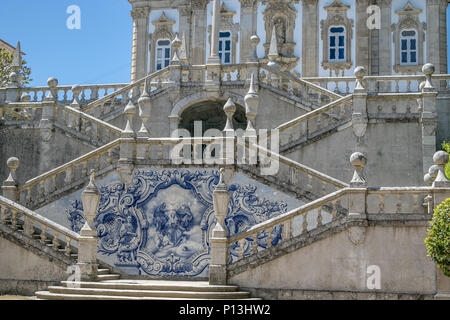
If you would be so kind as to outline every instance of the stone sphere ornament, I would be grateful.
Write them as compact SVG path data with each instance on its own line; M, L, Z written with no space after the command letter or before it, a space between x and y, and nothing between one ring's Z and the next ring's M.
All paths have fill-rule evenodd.
M425 64L422 68L422 72L426 75L432 75L435 71L435 66L433 64L429 63Z
M449 159L449 156L447 152L443 151L439 151L434 154L433 159L434 163L438 166L444 166L448 163Z
M51 88L56 88L58 85L58 80L56 78L52 77L50 77L47 81L48 86Z

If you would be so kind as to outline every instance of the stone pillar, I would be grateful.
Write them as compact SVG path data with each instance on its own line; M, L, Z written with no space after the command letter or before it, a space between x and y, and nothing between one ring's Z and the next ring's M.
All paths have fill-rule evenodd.
M220 0L213 0L213 10L212 23L211 34L210 53L208 59L207 64L220 64L219 49L219 43L220 21Z
M366 157L361 152L354 152L350 158L350 162L354 168L354 174L352 179L350 183L350 186L352 189L349 195L349 217L353 220L365 220L367 216L366 215L366 202L367 186L367 182L364 175L364 169L366 165L367 161Z
M447 72L447 12L448 0L427 0L427 6L426 10L427 14L427 25L426 36L427 54L426 61L433 64L435 67L435 72L438 74L446 74Z
M136 134L134 130L133 119L136 113L136 107L132 101L133 99L131 97L128 103L124 110L124 112L127 118L126 128L124 130L121 135L120 142L120 157L118 161L118 170L121 182L125 184L129 184L131 182L133 169L134 169L134 160L136 157Z
M247 123L246 134L250 136L256 136L255 120L258 113L259 105L260 101L259 96L256 91L254 84L254 79L255 75L253 73L251 76L251 81L248 93L246 95L244 98L244 103L245 103Z
M57 79L53 78L49 78L47 82L50 89L47 95L42 102L42 112L41 119L39 125L39 131L41 140L40 145L41 158L39 165L39 171L44 172L50 169L51 156L55 151L52 147L51 141L54 136L54 124L56 113L56 103L57 99L56 90L58 83Z
M10 173L7 179L3 182L2 189L2 193L4 197L12 201L17 202L18 198L18 182L16 174L16 171L19 166L19 159L15 157L12 157L7 160L7 165L10 170Z
M82 194L83 213L86 221L80 232L77 267L80 267L81 281L95 281L97 277L98 266L97 261L97 232L94 221L100 200L100 194L95 182L95 174L94 170L91 170L90 177L90 182Z
M356 65L364 67L366 70L370 70L369 67L369 30L367 26L367 20L368 18L367 9L369 5L369 0L357 0L356 3L356 61Z
M364 67L357 67L354 72L356 79L355 88L353 98L353 109L352 120L353 130L357 138L362 138L365 134L367 126L368 121L367 106L367 95L366 83L364 79L366 75L366 71Z
M132 52L131 78L131 82L134 82L142 78L147 74L148 54L149 54L148 39L149 18L150 8L148 7L141 7L137 8L133 8L131 11L131 16L133 20L133 29Z
M220 168L220 180L213 193L213 200L214 212L217 222L212 232L210 241L211 245L211 261L209 271L209 284L214 285L227 285L228 247L227 239L228 233L225 223L225 219L227 215L230 197L230 194L228 190L228 186L225 182L225 168Z
M241 5L240 18L240 59L241 63L248 60L248 58L252 53L253 49L250 43L245 39L250 39L252 35L255 35L257 30L257 0L240 0Z
M380 0L379 3L381 11L381 28L379 31L379 75L392 75L392 48L393 40L392 42L391 21L391 0Z
M190 45L191 51L190 60L193 65L201 65L205 64L205 52L206 48L205 44L206 36L206 27L207 23L206 12L206 7L209 0L196 0L192 2L192 31Z
M434 66L431 64L425 64L422 70L426 77L426 81L422 86L423 109L420 121L422 129L422 144L423 166L423 172L424 174L428 172L428 168L433 165L431 155L435 153L436 149L436 133L438 120L437 117L436 104L437 92L431 80L431 77L434 72Z
M18 102L20 99L19 94L20 82L22 78L20 71L22 67L22 64L20 42L18 42L13 55L13 60L11 64L11 68L12 70L8 77L8 82L6 85L5 102Z
M184 52L180 58L184 64L184 59L191 61L192 57L190 53L191 51L191 45L190 41L191 37L192 10L191 7L181 7L179 10L179 19L181 36L183 43L183 48ZM182 58L183 55L183 60Z
M303 26L302 37L303 41L302 48L302 72L304 77L314 77L318 76L319 56L319 17L318 0L303 0L303 16L302 20Z

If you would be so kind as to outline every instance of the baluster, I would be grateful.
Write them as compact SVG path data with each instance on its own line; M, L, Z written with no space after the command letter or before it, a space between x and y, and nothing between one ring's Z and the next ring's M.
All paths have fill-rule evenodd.
M267 236L266 245L266 249L270 249L268 248L272 247L272 227L268 227L270 228L266 229Z
M284 222L282 228L282 239L286 241L287 240L291 239L292 235L291 220L288 220Z
M337 216L338 200L334 200L332 203L332 210L331 214L332 216L332 220L334 220Z
M312 192L313 188L312 183L312 175L310 174L308 174L308 179L307 190L311 192Z
M81 172L82 177L83 177L87 176L88 170L87 171L88 163L87 161L83 161L81 164L82 167Z
M3 224L7 223L6 222L6 207L0 205L0 222Z
M72 165L68 167L65 171L65 178L64 182L67 184L68 184L72 183L73 178L73 174L74 168Z
M322 208L320 207L318 208L317 223L317 228L321 226L322 224L323 219L322 214Z
M398 193L396 199L397 197L396 209L396 213L401 213L402 207L401 199L401 195L402 194Z
M52 242L52 243L54 250L58 250L59 248L59 232L55 231L54 232Z
M25 199L27 204L30 204L32 199L32 193L31 195L32 189L31 187L28 187L24 190L26 190L26 195Z
M322 181L322 196L325 196L327 192L326 191L326 185L327 185L326 181Z
M395 80L395 92L398 93L399 93L400 89L399 88L399 80Z
M421 213L420 211L419 196L418 194L414 194L413 196L414 202L414 213Z
M25 215L24 216L24 223L23 228L24 234L30 236L33 234L34 230L34 221L32 218Z
M64 102L67 102L68 101L68 97L67 92L68 94L68 89L64 89L63 92L63 98Z
M44 244L47 239L46 230L47 232L47 226L45 225L41 225L42 227L40 235L40 242Z
M307 228L308 224L307 219L307 211L305 214L304 212L302 216L303 218L302 225L302 229L301 233L306 233L308 231Z
M346 94L349 94L350 92L350 85L349 87L350 82L348 81L346 81Z
M71 240L69 236L66 236L66 242L65 249L64 251L66 256L70 256L71 252L71 248L70 243Z
M81 102L85 102L86 101L85 90L86 89L83 89L81 95Z
M257 254L258 250L258 233L254 233L252 236L253 239L252 244L252 254Z
M53 192L55 192L57 190L57 186L56 181L57 175L53 175L51 178L51 184Z
M45 200L46 191L45 188L45 181L41 181L38 185L39 201L42 202Z
M407 92L411 92L411 80L407 80Z
M238 240L238 244L240 249L238 253L239 259L242 259L244 257L245 249L245 238L243 239Z
M385 204L384 200L385 196L384 194L380 194L378 195L379 199L379 213L382 214L384 213Z
M96 155L94 158L94 168L97 173L100 169L100 155Z

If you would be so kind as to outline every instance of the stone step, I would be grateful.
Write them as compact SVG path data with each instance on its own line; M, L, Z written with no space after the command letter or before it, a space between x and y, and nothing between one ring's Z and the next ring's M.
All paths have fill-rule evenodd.
M238 290L238 286L228 285L209 285L209 283L205 281L175 281L153 280L131 280L123 279L121 280L94 282L75 282L61 281L62 285L66 287L69 282L71 285L76 284L83 288L113 289L126 290L151 290L174 291L214 292L235 292Z
M104 269L100 268L97 270L97 274L100 275L102 275L109 274L110 270L108 269Z
M120 275L118 274L99 274L97 277L99 281L108 280L115 280L120 279Z
M104 296L109 297L111 296L143 298L160 298L183 299L187 298L194 299L240 299L249 298L249 293L237 291L231 292L226 292L212 291L208 292L188 291L177 291L171 290L167 291L159 290L138 290L110 289L88 288L71 288L59 286L49 286L48 289L49 293L56 294L61 294L95 296Z
M76 294L61 294L51 293L47 291L40 291L36 293L36 299L57 300L197 300L199 299L187 298L181 298L159 297L143 297L121 296L112 296L92 295L86 296L88 295ZM239 299L242 300L262 300L258 298L249 298L247 299ZM217 299L202 299L200 300L217 300ZM218 299L219 301L224 299Z

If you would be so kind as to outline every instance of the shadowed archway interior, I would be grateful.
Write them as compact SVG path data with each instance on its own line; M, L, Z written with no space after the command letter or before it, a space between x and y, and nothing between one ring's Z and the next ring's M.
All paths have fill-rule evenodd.
M193 137L194 135L194 121L202 121L202 136L206 130L213 128L221 131L224 129L226 122L226 116L223 110L223 106L227 102L203 102L186 109L181 115L181 119L178 127L188 130ZM247 125L247 120L245 114L245 109L241 106L236 104L236 111L233 117L233 129L241 129L245 130Z

